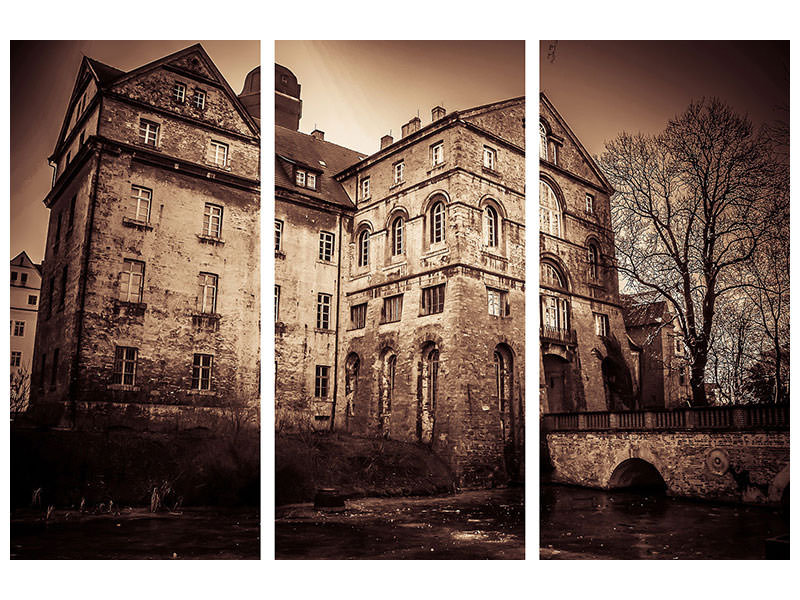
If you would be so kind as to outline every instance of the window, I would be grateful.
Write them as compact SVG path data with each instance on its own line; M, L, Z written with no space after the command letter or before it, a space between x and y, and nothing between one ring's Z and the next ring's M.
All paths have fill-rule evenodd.
M306 170L301 169L297 168L295 172L295 177L296 185L302 187L310 189L316 189L316 183L317 175Z
M131 198L129 214L132 220L142 223L148 223L150 211L152 195L152 191L146 188L139 186L132 186L131 191Z
M596 335L606 337L609 335L609 320L607 315L598 313L594 313L595 331Z
M381 319L381 323L387 323L399 321L402 315L402 307L403 295L401 294L395 296L384 298Z
M210 162L219 167L226 167L228 164L228 145L217 141L212 140L210 147Z
M329 389L329 374L330 366L316 365L315 376L315 397L320 398L327 398Z
M368 230L363 230L358 237L358 266L361 267L369 265L369 241L370 235Z
M430 211L431 219L430 239L432 243L438 243L444 241L445 233L444 224L445 210L443 202L439 201L434 204Z
M142 301L144 263L139 261L125 259L122 271L120 277L120 295L119 299L124 302L138 303Z
M73 228L76 207L77 195L74 195L71 200L68 221L68 229L71 231Z
M400 255L404 253L404 220L402 216L397 216L392 223L391 228L392 255Z
M199 287L198 300L198 309L200 313L207 314L212 314L216 313L216 300L218 285L218 276L214 274L200 272L198 282Z
M25 321L14 321L13 332L14 337L24 337Z
M135 381L138 353L138 349L134 347L117 346L115 351L114 372L113 370L112 384L127 385L131 386L135 385Z
M540 136L540 149L539 147L540 158L547 160L548 158L548 150L547 135L547 131L544 124L540 122L540 126L539 130Z
M67 288L68 272L68 266L64 265L62 270L61 287L61 291L59 303L59 308L60 310L64 308Z
M486 222L486 235L487 233L486 241L488 247L498 247L499 231L499 216L496 210L491 206L487 206L485 210Z
M390 415L392 408L392 402L394 394L397 362L397 355L392 353L387 355L385 362L385 391L383 399L379 406L381 416Z
M586 194L585 199L585 209L586 213L590 214L594 214L594 197L590 194Z
M436 166L441 164L444 162L443 151L443 143L441 142L431 146L431 158L432 166Z
M51 386L54 386L56 382L58 373L58 367L59 349L55 348L53 352L53 359L51 367Z
M46 314L46 318L50 318L52 310L53 301L55 288L55 277L50 277L49 281L48 290L49 292L47 297L48 299Z
M351 328L356 329L364 328L366 323L366 319L367 303L363 303L357 305L351 306L350 310L351 324Z
M201 110L205 108L206 94L205 92L199 89L194 89L193 103L194 107Z
M20 282L22 286L25 286L27 284L28 274L26 273L21 273L20 276Z
M402 182L404 178L404 162L400 161L394 165L394 183L396 184Z
M569 304L567 299L546 295L541 297L542 305L542 320L544 328L552 332L564 332L569 330Z
M172 92L172 98L177 102L183 104L186 98L186 85L180 82L175 82Z
M159 124L144 119L140 119L139 138L140 143L155 147L157 144L159 129Z
M57 253L59 248L60 243L62 220L62 215L60 212L57 217L56 224L55 239L54 237L53 247L54 253Z
M366 177L361 181L362 191L362 195L363 199L370 199L370 177Z
M301 170L297 169L295 174L296 178L296 185L303 187L305 187L306 177L306 171Z
M316 328L326 330L330 329L331 294L318 293L317 302L317 309Z
M488 314L494 316L501 317L509 313L509 309L507 301L507 292L490 288L487 288L488 302Z
M281 289L279 285L274 285L274 314L275 322L277 323L279 322L280 306L280 293Z
M205 205L203 227L203 234L210 237L219 238L221 234L221 224L223 212L223 207L210 203L206 203Z
M32 305L33 306L37 305L38 299L36 295L29 295L28 298L28 305Z
M589 243L587 251L587 257L589 266L588 269L588 275L590 279L597 280L599 276L599 252L596 246L592 243Z
M561 235L561 210L559 202L553 190L547 182L540 180L539 185L540 207L540 228L541 232L560 237Z
M319 253L319 260L327 262L331 262L332 260L334 245L334 234L329 232L322 231L320 232Z
M422 314L425 315L437 313L441 313L443 309L445 294L445 284L442 284L425 288L422 289Z
M213 361L213 356L208 354L194 354L192 373L192 379L191 388L195 390L211 390L212 369Z
M564 278L556 267L549 263L546 262L541 264L541 283L548 286L562 289L566 289Z
M306 183L306 187L310 189L316 189L316 174L310 172L308 173L307 174Z
M18 280L18 272L14 271L11 271L11 281L12 283Z
M280 252L282 248L282 241L283 221L275 219L275 251Z
M11 355L10 366L13 367L20 367L21 365L22 355L22 351L11 351Z
M495 170L496 160L496 151L488 146L484 146L483 151L483 165L486 169Z

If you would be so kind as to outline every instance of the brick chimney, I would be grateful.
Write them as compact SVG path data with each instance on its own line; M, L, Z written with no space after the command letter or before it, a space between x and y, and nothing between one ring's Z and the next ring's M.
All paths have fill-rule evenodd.
M392 136L390 135L385 135L381 138L380 143L380 148L383 149L392 144L394 140Z
M441 106L437 106L432 109L431 113L432 119L432 123L444 117L446 113L445 109Z
M420 129L421 122L419 117L413 117L408 123L402 126L402 137L404 138L414 133Z
M311 136L316 139L322 141L324 141L324 131L317 129L316 129L311 132Z

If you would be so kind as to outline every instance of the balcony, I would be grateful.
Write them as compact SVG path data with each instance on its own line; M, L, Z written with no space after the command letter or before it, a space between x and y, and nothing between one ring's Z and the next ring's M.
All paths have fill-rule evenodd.
M544 325L540 327L540 341L564 345L577 345L577 336L574 329L562 329Z

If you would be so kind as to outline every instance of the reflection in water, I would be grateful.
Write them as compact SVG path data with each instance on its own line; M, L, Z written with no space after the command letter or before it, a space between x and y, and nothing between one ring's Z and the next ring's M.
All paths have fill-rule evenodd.
M789 529L788 511L763 507L701 502L672 498L646 490L620 490L608 491L556 485L541 485L541 518L540 543L543 558L609 558L632 559L650 558L671 559L759 559L765 556L764 543L766 539L787 533Z

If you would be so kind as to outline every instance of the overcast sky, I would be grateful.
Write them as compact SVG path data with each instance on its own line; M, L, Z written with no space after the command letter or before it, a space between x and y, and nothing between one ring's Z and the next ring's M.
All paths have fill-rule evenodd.
M684 111L691 100L717 95L741 113L747 113L756 125L782 117L787 118L788 114L777 110L777 106L789 107L789 42L727 41L557 41L541 41L540 46L540 76L542 89L592 155L601 154L605 142L623 131L653 133L663 130L670 118Z
M505 41L277 41L275 53L276 62L288 68L296 75L301 86L302 114L300 130L309 134L315 127L325 131L325 139L366 154L379 150L381 136L391 133L398 140L402 125L419 113L423 127L431 121L431 108L440 104L449 112L525 95L524 60L525 42Z
M50 188L53 173L46 160L53 151L83 55L93 58L124 71L129 71L191 45L197 41L63 41L45 42L11 42L11 124L10 139L12 151L11 170L11 184L10 259L24 249L34 262L43 260L48 213L42 202ZM236 94L241 92L246 74L260 63L259 41L202 41L203 46Z

